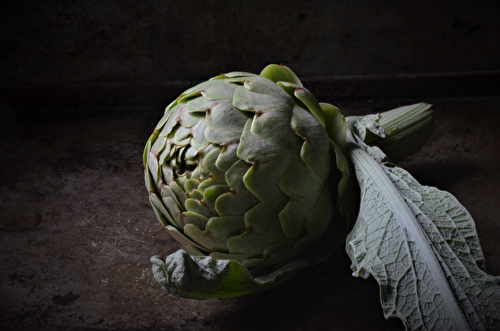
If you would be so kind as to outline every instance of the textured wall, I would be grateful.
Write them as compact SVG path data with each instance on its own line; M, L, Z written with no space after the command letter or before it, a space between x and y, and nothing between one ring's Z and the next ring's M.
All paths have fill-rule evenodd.
M0 85L54 84L58 83L153 82L200 79L231 70L260 71L266 63L276 62L288 65L301 76L327 75L422 73L458 72L500 69L500 6L498 1L390 1L347 0L333 1L191 1L137 1L125 0L105 1L91 0L59 1L55 0L12 2L0 12L0 73Z

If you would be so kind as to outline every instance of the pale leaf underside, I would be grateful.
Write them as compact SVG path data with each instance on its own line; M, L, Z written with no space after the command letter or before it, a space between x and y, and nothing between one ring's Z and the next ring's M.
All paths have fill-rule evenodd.
M380 285L381 301L386 318L398 316L409 330L500 330L500 279L483 272L484 260L472 218L462 205L449 193L421 185L402 168L380 164L361 148L354 148L350 155L355 167L362 194L360 210L356 224L347 239L347 251L351 258L354 275L365 277L373 275Z

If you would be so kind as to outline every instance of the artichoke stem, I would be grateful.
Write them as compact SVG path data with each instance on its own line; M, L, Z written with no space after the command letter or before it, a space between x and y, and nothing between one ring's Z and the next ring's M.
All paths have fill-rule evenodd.
M361 119L358 118L353 120L362 123L364 119L372 122L373 125L365 126L366 122L364 124L366 131L359 135L367 145L378 146L388 157L393 162L398 162L418 152L430 137L433 131L434 125L434 115L430 105L425 103L419 103L401 107L375 115L370 115ZM349 117L348 121L352 121ZM356 122L353 126L356 127Z

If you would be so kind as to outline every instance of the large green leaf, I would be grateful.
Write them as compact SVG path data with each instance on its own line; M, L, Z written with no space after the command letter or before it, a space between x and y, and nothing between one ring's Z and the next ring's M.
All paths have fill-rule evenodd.
M354 164L361 191L361 205L357 221L347 239L346 248L351 259L354 275L367 278L371 273L380 285L381 301L386 318L397 317L401 319L408 330L500 330L500 278L486 274L482 268L484 262L473 219L461 204L450 194L431 187L422 186L405 170L390 164L379 163L361 147L353 147L348 155Z

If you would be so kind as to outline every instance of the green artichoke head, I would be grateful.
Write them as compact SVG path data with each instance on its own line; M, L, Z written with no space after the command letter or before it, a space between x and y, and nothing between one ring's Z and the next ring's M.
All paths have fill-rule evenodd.
M145 180L152 206L157 217L175 239L179 241L191 255L230 261L246 268L252 277L260 277L271 274L295 261L317 262L321 251L330 250L342 243L346 221L340 221L339 205L345 190L349 168L341 150L345 137L345 121L336 108L327 104L319 104L291 70L284 66L270 65L259 75L242 72L233 72L220 75L187 90L166 108L165 113L147 143L144 154ZM338 242L331 242L333 237L324 233L339 230Z

